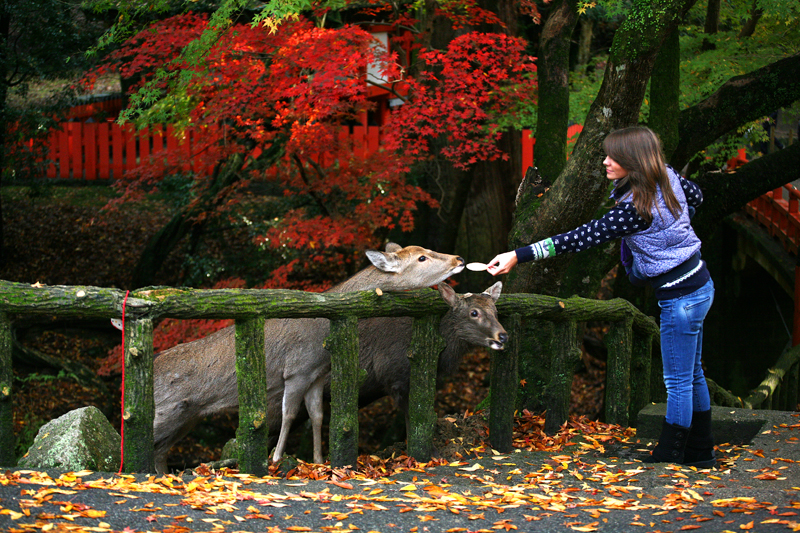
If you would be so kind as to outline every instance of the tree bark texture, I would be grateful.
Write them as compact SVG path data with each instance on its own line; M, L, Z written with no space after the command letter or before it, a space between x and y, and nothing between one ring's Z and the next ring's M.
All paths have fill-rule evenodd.
M586 67L591 57L591 49L594 26L594 22L591 18L584 16L579 18L579 42L575 70L579 72L585 72Z
M724 135L733 131L742 125L767 115L779 108L787 106L800 99L800 54L798 53L746 74L732 78L725 83L712 95L695 105L680 112L679 127L679 142L669 161L676 169L682 169L694 155Z
M515 195L520 183L522 173L520 165L521 137L520 132L506 133L501 141L503 151L512 155L509 161L476 163L474 173L466 203L463 208L454 249L459 255L486 262L496 255L507 250L507 237L511 229ZM482 272L463 271L459 276L459 288L472 292L480 292L486 288L486 275ZM433 249L440 250L433 245Z
M329 440L331 465L335 467L356 466L358 457L358 436L359 432L358 415L358 396L361 370L359 366L358 339L358 321L355 316L331 321L330 332L324 343L325 348L331 353L331 415Z
M651 388L651 368L654 363L652 355L653 338L651 334L643 335L634 331L630 368L630 400L629 423L635 427L637 423L636 417L641 410L652 401ZM661 360L657 359L656 364Z
M763 15L763 10L759 5L758 0L753 0L749 18L745 22L737 37L742 38L751 37L755 31L758 22Z
M707 172L696 178L696 182L704 192L704 202L691 223L702 241L709 238L725 217L741 210L745 204L763 194L790 182L800 179L800 142L753 160L731 173L715 172Z
M433 408L436 389L436 383L438 356L445 347L445 342L439 333L440 315L431 315L413 320L409 358L410 362L409 417L410 423L408 438L408 455L421 462L428 461L435 453L433 442L437 415Z
M235 328L236 371L239 402L239 425L236 433L239 455L239 468L241 472L261 477L268 474L268 465L265 461L269 454L267 414L267 385L264 330L265 320L262 316L236 320Z
M128 472L155 472L153 451L154 445L153 422L155 414L153 372L153 321L149 319L129 320L126 316L124 346L124 373L125 379L123 417L123 446L124 454L123 471Z
M718 33L721 4L721 0L708 0L705 20L704 25L704 33L708 35L714 35ZM704 38L701 48L704 51L712 50L716 48L714 44L707 39Z
M782 386L785 377L791 374L792 368L800 364L800 345L799 345L786 352L779 358L774 367L770 368L767 376L758 387L742 400L742 406L749 409L760 408L765 408L769 409L774 408L770 405L764 406L764 402L777 403L777 399L773 400L775 396L775 391ZM792 408L793 410L797 403L797 397L795 396ZM775 405L775 408L781 408L782 406Z
M667 159L678 144L679 127L680 67L680 46L678 29L676 27L666 38L656 58L650 83L650 110L648 120L648 126L659 135L662 142L664 152Z
M631 362L633 342L632 317L612 324L604 339L608 352L607 374L606 378L609 384L614 384L606 388L605 407L605 421L609 423L628 427L631 401Z
M574 321L562 321L555 324L553 357L550 378L547 388L545 403L547 408L544 430L546 434L551 435L557 434L562 426L568 419L573 376L581 361L581 352L578 346L578 324Z
M376 316L408 316L415 317L446 313L447 305L433 289L427 289L377 294L373 291L361 291L346 293L314 293L294 290L154 288L131 292L126 305L126 318L232 318L236 319L262 315L266 318L303 318L320 317L332 319L354 316L361 318ZM32 287L28 284L0 280L0 312L38 316L58 315L63 317L86 318L110 318L121 315L121 308L125 293L121 290L92 287L54 286ZM651 317L642 314L628 302L619 298L604 301L575 297L565 299L546 295L504 293L496 304L499 315L513 314L553 321L570 320L584 321L595 320L614 321L634 312L634 328L658 333L658 327Z
M490 407L489 434L492 448L503 453L510 453L513 449L513 429L514 413L517 405L516 394L519 384L518 366L519 348L519 336L521 318L517 313L503 320L509 335L509 340L502 351L492 353L491 359L490 382Z
M560 175L566 163L567 149L567 134L569 114L569 54L571 37L577 21L576 0L558 0L552 4L541 34L537 66L538 86L538 107L536 137L534 156L535 163L545 180L551 182Z
M432 453L433 397L438 356L444 344L435 326L448 307L434 290L426 289L378 295L373 291L346 293L310 293L286 290L204 290L156 288L135 291L127 297L125 329L126 396L125 409L125 469L146 472L153 470L153 357L152 336L153 320L163 317L184 318L234 318L247 324L256 315L266 318L324 317L331 319L331 335L324 346L331 351L332 394L331 459L334 465L354 464L357 457L357 402L361 372L358 366L357 319L372 316L401 316L426 317L415 322L412 344L412 368L410 402L412 429L409 439L409 449L420 458ZM92 287L42 286L0 281L0 315L62 316L82 318L120 317L125 293L119 290ZM629 303L620 299L605 301L575 297L567 299L529 294L504 294L496 304L502 322L510 315L515 326L521 317L538 319L546 325L551 322L618 321L627 318L639 334L655 336L659 329L653 319L642 314ZM507 357L494 363L512 366L493 370L505 382L517 382L513 366L518 359ZM492 425L513 424L511 406L506 404L494 414L505 412L509 419ZM10 358L11 347L0 343L0 362ZM546 381L540 384L531 380L529 388L545 389ZM521 338L518 330L513 332L515 347ZM576 340L554 341L557 345ZM256 406L253 420L259 419ZM253 325L236 327L248 329Z
M540 203L530 198L518 203L511 243L515 246L527 244L574 228L591 219L606 198L609 185L601 165L604 155L602 144L609 131L638 123L639 111L656 56L666 35L676 27L695 0L671 0L659 4L658 10L648 3L635 3L615 35L601 88L587 115L583 131L564 170ZM509 280L512 292L530 292L550 294L561 294L561 277L570 259L568 254L550 259L520 266Z
M16 466L15 450L16 444L13 421L13 401L12 338L11 322L5 313L0 312L0 466Z

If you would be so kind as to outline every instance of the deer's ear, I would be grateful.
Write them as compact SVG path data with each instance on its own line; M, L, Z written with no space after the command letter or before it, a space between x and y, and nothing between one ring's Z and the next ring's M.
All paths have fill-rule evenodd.
M442 282L437 285L440 294L446 303L451 307L455 307L457 304L459 299L458 296L450 285L446 283Z
M391 252L395 253L402 249L403 248L399 245L393 242L388 242L386 245L385 251L387 252Z
M484 291L484 293L490 296L494 302L497 302L501 294L502 290L502 282L499 281Z
M367 250L366 254L371 263L380 270L384 272L399 272L400 270L401 262L397 254L388 252L381 252L373 250Z

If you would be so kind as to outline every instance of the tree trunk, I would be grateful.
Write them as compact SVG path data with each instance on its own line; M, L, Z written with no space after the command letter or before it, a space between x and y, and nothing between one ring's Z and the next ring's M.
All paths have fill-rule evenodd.
M709 172L697 177L695 181L705 193L703 205L693 220L692 224L702 241L710 236L726 216L738 211L748 202L767 192L790 182L800 179L800 143L796 143L788 147L756 159L739 168L734 173Z
M660 137L667 159L678 144L678 137L680 82L680 50L679 33L677 29L668 35L659 52L655 62L650 84L650 110L648 124Z
M511 226L513 198L522 173L517 163L520 146L519 132L503 136L501 149L511 155L509 161L479 162L464 171L455 168L449 161L437 156L434 161L421 165L417 170L424 175L424 189L435 197L441 204L435 210L423 206L417 214L419 228L419 243L443 253L458 253L466 257L478 257L488 260L495 254L505 250L505 238ZM444 49L459 34L476 28L465 28L455 32L450 21L443 17L434 17L424 23L429 39L426 46L435 49ZM513 35L517 32L514 3L508 0L487 0L480 3L482 8L495 12L505 24L505 28L482 26L478 30L501 32ZM464 281L470 289L477 290L485 276L469 273ZM438 153L446 141L441 139L431 153ZM438 6L430 4L426 6L427 12L433 13Z
M153 285L159 270L169 255L182 239L192 232L197 239L204 224L194 221L202 213L212 212L221 201L220 193L240 179L239 173L244 163L244 158L242 154L235 154L227 161L216 166L210 187L205 191L200 199L180 211L161 229L150 239L141 255L133 273L132 288L138 288Z
M7 44L10 28L10 16L5 1L0 8L0 182L2 179L2 173L5 163L5 143L7 124L7 111L6 104L8 89L8 79L9 58L6 56ZM4 266L7 260L4 243L4 232L3 219L2 200L0 197L0 268Z
M718 32L720 12L721 0L708 0L704 29L704 33L708 35L714 35ZM700 50L706 51L715 49L717 47L707 39L705 37Z
M524 245L574 228L592 218L601 204L607 197L609 185L601 166L604 157L602 143L609 131L638 123L639 111L656 56L666 35L673 31L695 0L670 0L656 14L649 5L635 4L625 21L615 34L602 86L587 116L584 129L564 170L546 195L541 199L525 197L518 203L512 239L513 246ZM511 292L536 292L559 295L562 285L561 278L570 258L566 255L518 267L509 281Z
M473 170L474 175L463 211L454 250L460 255L472 260L487 261L496 255L507 250L507 237L511 229L515 195L521 179L522 171L520 165L521 136L519 132L504 135L501 141L502 149L511 155L508 161L478 162ZM465 291L478 292L483 291L487 285L486 273L466 271L459 275L459 284Z
M235 328L235 342L237 387L239 398L239 424L236 435L239 453L238 462L240 472L262 477L269 474L268 465L263 462L269 455L267 412L267 380L265 354L265 337L264 332L265 320L261 317L236 320Z
M760 8L758 4L758 0L753 0L750 14L750 18L746 21L737 37L740 38L751 37L755 30L758 22L763 14L763 9Z
M593 35L594 21L586 16L580 18L579 28L580 26L577 59L574 70L580 72L585 72L586 67L591 57L591 47Z
M690 160L692 156L726 134L747 123L769 114L776 109L787 106L800 99L800 77L796 75L800 68L800 52L743 75L732 78L724 84L712 95L695 105L680 112L679 127L679 142L669 161L676 169L682 169Z
M577 21L576 4L575 0L560 0L552 5L541 33L538 62L538 108L536 138L536 145L534 153L535 162L544 179L551 182L555 180L563 170L566 163L567 132L569 115L569 59L570 39Z
M13 382L14 378L12 364L12 324L6 313L0 311L0 465L15 465L17 460L15 452L16 440L14 435L13 412Z

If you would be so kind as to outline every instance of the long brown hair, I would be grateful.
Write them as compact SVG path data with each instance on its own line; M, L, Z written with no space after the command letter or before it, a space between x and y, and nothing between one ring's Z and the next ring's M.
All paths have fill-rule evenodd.
M631 188L632 202L638 213L648 224L652 222L654 205L658 211L657 194L657 186L661 188L662 194L667 207L676 219L680 215L682 208L670 185L660 141L657 135L650 128L636 126L613 131L604 139L604 149L607 155L629 173L615 185L619 187L629 182Z

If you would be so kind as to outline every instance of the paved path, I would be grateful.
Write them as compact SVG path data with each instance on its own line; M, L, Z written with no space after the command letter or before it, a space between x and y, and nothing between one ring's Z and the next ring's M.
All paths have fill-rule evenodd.
M212 531L419 532L530 531L675 532L680 531L743 532L799 531L800 523L800 414L755 412L767 420L748 446L722 444L717 469L700 471L674 465L645 465L637 460L645 443L600 442L588 438L557 453L520 451L504 455L488 454L470 461L405 472L378 480L352 479L339 482L254 478L233 473L158 477L85 473L6 471L0 475L0 531Z

